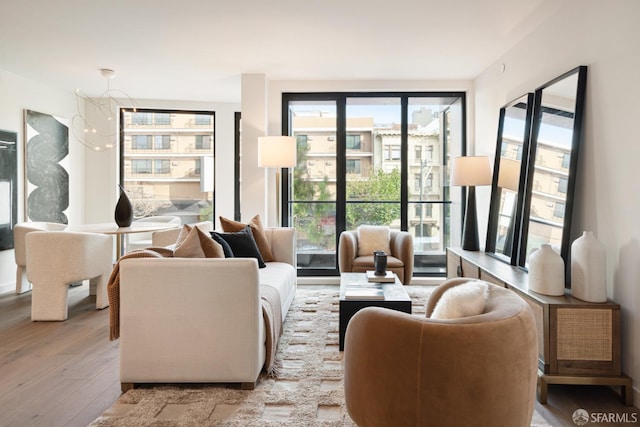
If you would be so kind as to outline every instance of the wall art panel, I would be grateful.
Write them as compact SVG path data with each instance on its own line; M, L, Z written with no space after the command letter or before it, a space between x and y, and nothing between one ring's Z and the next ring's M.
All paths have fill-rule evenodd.
M13 132L0 130L0 250L14 249L13 228L17 221L17 133Z
M69 206L69 176L68 172L69 134L67 120L50 115L29 110L25 110L25 170L26 180L25 184L26 197L25 206L27 219L31 221L42 221L68 224L66 212Z

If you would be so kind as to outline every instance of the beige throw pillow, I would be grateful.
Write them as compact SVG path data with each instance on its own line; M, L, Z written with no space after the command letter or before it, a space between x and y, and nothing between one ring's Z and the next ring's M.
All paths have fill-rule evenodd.
M454 319L482 314L484 312L485 304L488 295L489 289L487 282L477 280L464 283L447 289L442 295L436 304L430 318L435 319Z
M256 214L248 224L243 223L228 219L221 216L219 218L222 230L225 232L236 232L244 230L247 225L251 227L251 231L259 251L265 263L275 261L275 258L273 254L261 221L259 214Z
M390 247L390 229L386 226L361 225L357 228L358 246L358 256L365 256L370 255L372 256L374 251L383 251L390 255L391 252Z
M224 258L224 253L221 245L216 242L197 227L192 227L188 225L184 225L179 235L175 245L174 253L174 257L189 258Z

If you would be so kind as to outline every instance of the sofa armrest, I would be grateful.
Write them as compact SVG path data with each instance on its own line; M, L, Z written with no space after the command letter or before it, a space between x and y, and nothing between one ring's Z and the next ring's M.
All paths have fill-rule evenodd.
M391 255L403 261L404 265L404 276L406 285L410 282L413 275L414 263L413 238L409 232L405 231L392 231L391 234L390 243Z
M256 260L251 258L218 259L206 258L130 258L120 262L120 365L121 382L255 382L264 363L264 329L260 297L259 274Z
M338 254L339 272L351 272L353 269L353 262L357 255L357 233L350 231L345 231L340 234Z
M294 228L288 227L265 227L265 233L270 244L275 261L289 264L296 267L296 232Z

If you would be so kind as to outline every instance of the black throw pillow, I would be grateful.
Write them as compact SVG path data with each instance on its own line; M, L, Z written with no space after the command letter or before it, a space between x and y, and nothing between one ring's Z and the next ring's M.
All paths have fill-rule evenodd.
M215 241L221 245L223 249L223 251L225 258L233 258L234 256L233 252L230 246L225 239L218 235L219 233L213 232L215 231L210 231L211 236L213 239Z
M256 258L258 262L259 268L264 268L266 265L260 253L252 233L250 226L246 226L244 230L236 232L222 232L210 231L212 238L222 245L226 257L252 258ZM227 256L227 249L225 243L231 252L231 256Z

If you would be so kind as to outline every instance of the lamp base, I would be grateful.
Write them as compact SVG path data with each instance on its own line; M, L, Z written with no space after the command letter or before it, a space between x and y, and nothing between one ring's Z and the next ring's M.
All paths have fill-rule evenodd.
M468 189L467 206L465 214L463 233L462 249L470 251L479 251L479 242L477 220L476 207L475 186L469 186Z

